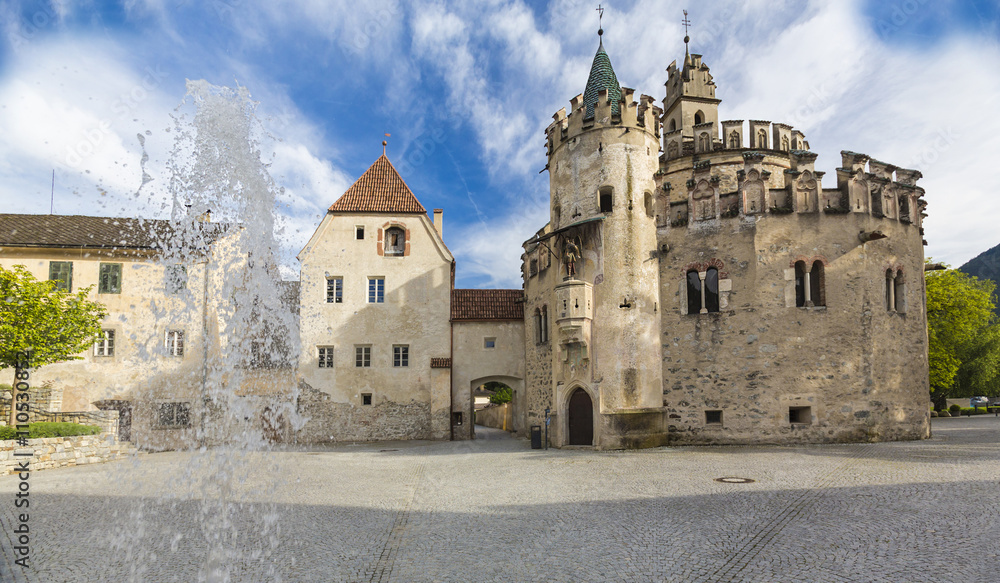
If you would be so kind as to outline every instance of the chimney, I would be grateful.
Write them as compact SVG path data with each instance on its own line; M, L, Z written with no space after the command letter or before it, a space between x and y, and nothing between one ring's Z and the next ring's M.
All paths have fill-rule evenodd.
M434 216L433 221L435 229L443 240L443 209L433 209L433 214Z

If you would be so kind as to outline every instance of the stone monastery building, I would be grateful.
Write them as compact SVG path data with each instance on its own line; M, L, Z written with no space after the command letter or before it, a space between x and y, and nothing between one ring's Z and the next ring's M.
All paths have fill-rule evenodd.
M271 391L241 391L258 413L247 417L275 439L304 443L356 440L473 438L473 389L493 380L513 389L513 428L520 436L549 419L551 444L625 448L680 444L822 442L917 439L929 436L929 395L922 236L923 190L915 184L921 174L845 150L833 185L825 187L803 132L784 124L758 120L719 120L715 82L700 55L685 53L682 65L670 64L663 104L620 85L602 43L583 92L555 115L545 134L550 188L550 221L523 245L523 290L454 290L456 263L443 238L442 211L435 208L432 220L384 153L331 207L302 251L300 283L289 287L288 302L298 317L298 358L257 367L278 380ZM5 267L29 256L36 275L58 279L74 271L87 282L117 268L122 301L110 303L109 329L119 342L118 364L109 367L106 343L83 361L43 368L81 406L147 412L131 438L148 447L175 447L191 437L210 405L180 380L148 384L138 354L166 351L157 376L204 369L204 360L225 351L225 341L215 341L223 309L208 300L217 252L186 272L191 290L207 290L191 308L191 327L144 320L139 341L126 327L137 302L170 294L162 286L164 266L153 266L156 245L82 255L44 234L18 242L0 223ZM206 227L211 250L239 235ZM5 215L0 222L24 222L24 216ZM179 338L189 347L177 355Z

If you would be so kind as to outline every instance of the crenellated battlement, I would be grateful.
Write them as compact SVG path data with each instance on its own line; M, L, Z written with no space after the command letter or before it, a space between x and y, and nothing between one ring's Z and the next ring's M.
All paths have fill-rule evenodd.
M787 124L758 120L749 120L748 129L744 129L744 120L728 120L718 123L711 121L690 125L690 132L686 132L681 127L664 135L664 160L671 160L689 155L728 150L737 150L748 149L779 152L790 152L794 150L808 150L809 144L805 137L804 133Z
M916 184L921 176L919 171L901 168L855 152L842 151L842 167L837 169L837 188L823 188L822 180L825 173L814 169L818 154L804 149L777 150L743 149L737 152L723 152L708 156L701 155L689 164L660 175L661 181L658 226L663 227L698 227L729 218L753 220L770 215L830 215L865 214L875 218L921 227L926 203L923 198L924 190ZM792 135L791 127L779 125L776 135ZM751 121L751 127L758 130L771 122ZM727 127L734 127L737 122L729 121ZM665 138L676 136L676 131Z
M603 89L598 92L598 100L592 116L587 115L587 107L583 102L583 94L578 95L570 100L570 112L567 116L565 107L553 115L553 122L546 128L547 152L549 157L561 144L573 139L582 133L596 129L613 128L639 129L647 132L660 141L660 117L663 111L656 105L654 97L642 94L638 102L633 99L634 89L622 87L621 91L622 97L618 104L618 112L614 111L608 90Z

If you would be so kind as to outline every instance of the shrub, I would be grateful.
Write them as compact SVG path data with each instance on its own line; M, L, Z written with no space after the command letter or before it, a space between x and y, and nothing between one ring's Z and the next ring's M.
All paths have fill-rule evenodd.
M96 426L64 422L37 422L28 425L29 433L28 439L58 437L64 437L86 435L93 435L101 433L102 429ZM0 427L0 440L8 440L17 438L16 428L8 426Z
M957 414L961 412L962 408L959 404L954 404L949 407L949 413L950 411L953 415Z
M947 410L943 410L938 413L938 417L951 417L951 415Z

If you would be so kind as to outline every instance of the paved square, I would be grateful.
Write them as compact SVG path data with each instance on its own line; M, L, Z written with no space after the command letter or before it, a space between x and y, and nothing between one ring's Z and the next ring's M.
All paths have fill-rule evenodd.
M923 442L812 446L692 447L620 452L529 449L528 443L487 429L476 442L366 444L316 450L224 455L220 452L147 454L130 461L39 472L30 478L31 569L10 568L16 475L0 477L0 521L3 527L0 579L46 583L88 581L195 581L213 566L236 581L651 581L994 582L1000 580L1000 418L934 419L934 438ZM217 468L232 479L205 479L208 467ZM720 477L751 477L748 484L721 483Z

